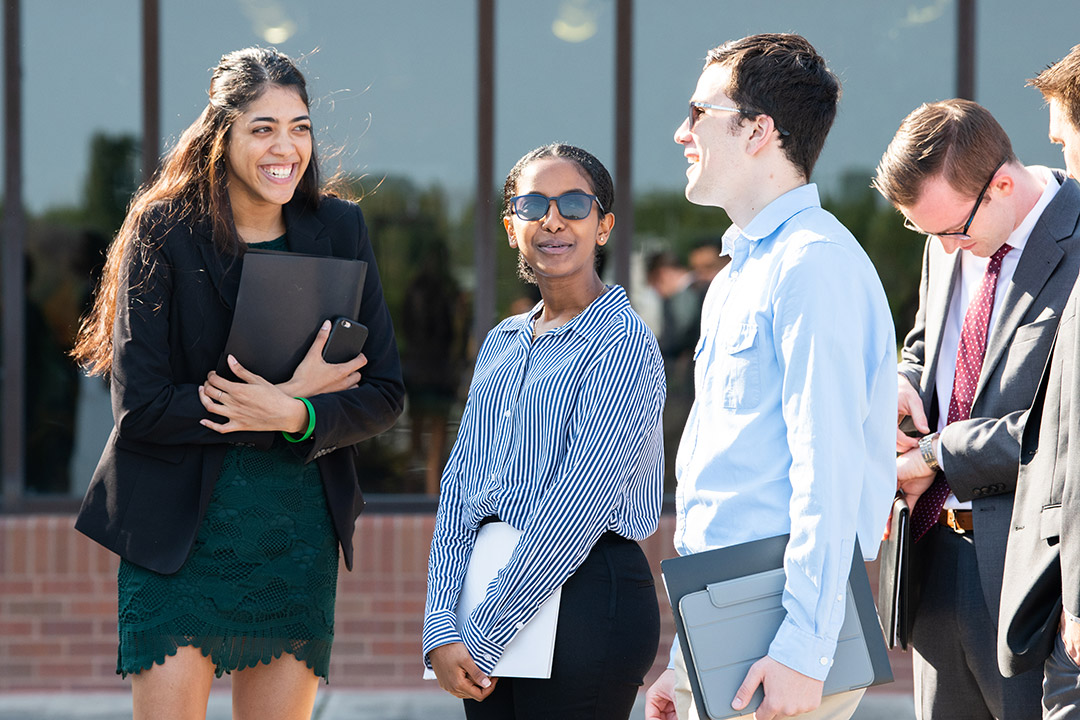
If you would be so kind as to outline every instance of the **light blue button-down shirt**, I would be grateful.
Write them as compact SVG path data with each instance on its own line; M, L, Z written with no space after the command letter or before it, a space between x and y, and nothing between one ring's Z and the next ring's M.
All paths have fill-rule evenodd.
M786 579L783 603L788 614L769 649L771 658L819 681L828 674L842 622L855 533L868 560L875 556L895 488L896 348L894 329L884 291L872 263L849 231L820 206L815 184L794 189L769 204L744 229L733 226L723 235L724 252L733 259L712 283L705 301L695 367L696 398L679 448L676 547L681 555L791 533L784 560Z

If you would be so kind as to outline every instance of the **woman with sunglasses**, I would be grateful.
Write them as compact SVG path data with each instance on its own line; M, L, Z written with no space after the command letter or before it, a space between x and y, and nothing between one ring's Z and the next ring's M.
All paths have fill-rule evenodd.
M425 659L447 692L464 699L468 718L626 718L658 648L659 614L651 570L637 543L655 531L661 507L663 460L661 419L665 394L663 363L654 336L633 310L622 287L604 285L597 273L597 255L614 226L611 175L593 155L570 145L552 144L529 152L511 170L504 186L504 224L510 246L518 250L521 276L539 287L542 300L530 311L504 320L487 335L480 352L458 436L442 479L442 491L430 556L423 644ZM496 667L508 644L561 587L550 678L500 676ZM458 614L458 600L478 535L492 522L505 523L517 537L509 558L488 585L475 609Z

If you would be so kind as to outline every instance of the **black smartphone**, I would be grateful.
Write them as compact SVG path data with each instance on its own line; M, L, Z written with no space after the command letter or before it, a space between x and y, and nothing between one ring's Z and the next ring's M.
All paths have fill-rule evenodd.
M335 364L350 361L360 354L368 335L368 329L365 325L344 317L339 317L334 320L328 339L323 349L323 359L328 363Z

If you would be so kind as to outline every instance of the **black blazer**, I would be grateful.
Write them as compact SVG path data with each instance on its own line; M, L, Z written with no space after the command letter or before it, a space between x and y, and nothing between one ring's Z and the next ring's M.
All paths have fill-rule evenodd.
M128 252L145 253L151 263L132 262L118 292L110 389L115 423L76 520L75 528L129 561L161 573L177 572L189 554L226 453L232 443L268 448L277 432L218 433L198 423L209 415L197 397L197 388L220 360L231 324L243 258L224 258L213 248L209 223L186 224L164 219L164 212L149 212L139 248ZM392 325L363 217L357 204L326 197L313 212L296 199L284 208L288 243L292 251L360 259L369 263L359 319L371 331L364 350L368 359L359 388L310 397L317 422L312 437L293 449L319 465L328 506L348 569L352 569L354 521L363 507L354 445L391 427L401 412L404 391Z

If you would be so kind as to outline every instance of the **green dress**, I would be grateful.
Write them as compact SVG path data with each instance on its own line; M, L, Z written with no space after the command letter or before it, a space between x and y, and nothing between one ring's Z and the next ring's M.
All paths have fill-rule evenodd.
M118 673L125 676L164 662L180 646L196 646L215 663L217 674L250 667L288 653L307 664L317 676L328 679L338 567L338 549L317 464L307 464L280 435L268 452L237 445L228 451L190 555L177 574L163 575L122 560L118 575ZM284 237L256 247L277 250L286 249Z

